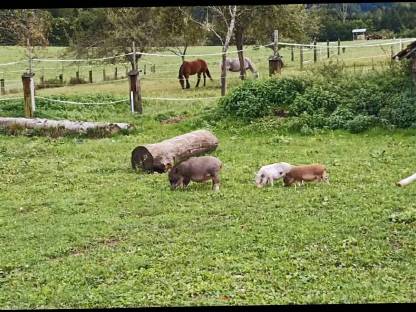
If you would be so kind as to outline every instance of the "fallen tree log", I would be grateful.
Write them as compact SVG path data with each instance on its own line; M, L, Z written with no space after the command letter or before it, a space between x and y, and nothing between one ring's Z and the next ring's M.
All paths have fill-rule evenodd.
M405 186L413 182L414 181L416 181L416 173L412 175L404 179L403 179L396 183L398 187L399 186Z
M0 127L14 129L43 129L47 130L49 129L62 130L63 132L78 133L87 133L90 131L101 131L106 133L111 134L115 133L121 130L129 130L133 128L133 126L129 124L125 123L115 123L93 122L76 121L64 120L54 120L34 118L20 118L4 117L0 117Z
M197 156L214 150L217 148L219 141L212 133L206 130L198 130L153 144L148 144L136 147L132 152L131 159L131 164L134 171L139 167L145 171L162 173L166 171L182 161L187 159L192 156Z

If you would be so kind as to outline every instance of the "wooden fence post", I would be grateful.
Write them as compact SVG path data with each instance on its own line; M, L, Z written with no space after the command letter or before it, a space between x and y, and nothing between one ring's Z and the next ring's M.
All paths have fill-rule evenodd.
M114 80L117 80L117 67L115 67L114 76Z
M318 62L317 61L317 54L316 43L317 45L316 40L316 38L314 38L314 43L313 41L314 48L314 52L313 50L314 56L314 63Z
M130 99L131 109L132 113L137 112L142 115L142 105L141 90L139 76L139 71L137 70L136 55L135 43L134 40L132 44L133 50L133 70L132 70L128 73L130 81Z
M338 50L337 48L338 52L337 50L338 55L340 55L340 40L338 37Z
M79 71L77 71L76 74L76 78L79 83Z
M92 83L93 83L93 81L92 70L89 70L89 82Z
M131 110L134 114L134 112L139 112L137 113L142 114L142 105L141 90L139 77L139 73L137 70L133 70L128 73L128 74L130 81L130 98Z
M1 95L5 95L6 94L5 89L5 79L0 79L0 91Z
M345 53L346 48L344 47L342 47L342 53Z
M60 73L59 78L61 85L63 84L63 74L61 74Z
M291 60L293 63L294 59L294 48L295 47L291 46Z
M330 53L329 44L329 40L327 40L327 58L330 58Z
M144 69L143 72L145 76L146 74L146 64L144 64Z
M103 81L106 81L106 77L105 68L103 68Z
M40 83L43 88L45 86L44 82L44 78L43 74L40 78Z
M269 76L271 76L277 73L280 73L281 71L281 60L278 51L278 30L274 30L273 36L274 35L273 55L274 56L269 57Z
M25 117L30 118L34 116L35 107L34 90L34 80L33 78L34 74L32 73L24 73L22 76L23 87L24 99L24 105Z
M300 46L300 70L303 70L303 46Z

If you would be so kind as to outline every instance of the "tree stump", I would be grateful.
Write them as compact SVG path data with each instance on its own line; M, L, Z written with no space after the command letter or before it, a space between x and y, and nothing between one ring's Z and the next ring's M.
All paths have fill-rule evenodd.
M148 144L136 147L132 152L131 159L131 164L134 171L139 167L146 171L151 173L153 172L164 173L175 165L193 156L198 156L214 150L217 148L219 141L212 133L206 130L198 130L153 144Z

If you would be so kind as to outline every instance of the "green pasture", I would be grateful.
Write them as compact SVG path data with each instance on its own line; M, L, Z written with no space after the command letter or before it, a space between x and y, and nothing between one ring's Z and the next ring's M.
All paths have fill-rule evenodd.
M5 309L123 307L215 305L412 302L416 300L415 281L415 257L416 183L400 189L394 183L414 172L416 138L414 130L398 131L373 130L363 134L355 135L340 131L330 131L308 136L287 133L264 124L220 123L213 128L199 119L201 112L217 104L198 101L194 103L168 102L169 108L158 102L147 102L143 116L132 115L127 104L102 107L54 104L38 101L37 117L132 122L137 129L131 134L99 139L76 137L61 138L0 135L0 307ZM191 184L186 191L171 191L166 174L134 173L130 167L130 153L137 145L156 142L199 128L211 129L221 142L214 154L224 163L220 193L211 192L211 184ZM254 184L254 174L262 165L281 161L297 164L318 162L327 165L331 184L312 183L300 188L285 188L280 183L258 190ZM20 100L0 104L0 116L22 116ZM170 116L181 116L183 121L172 124L164 122Z
M416 236L416 182L400 189L394 183L414 173L416 129L392 130L375 129L359 134L327 130L308 135L288 132L267 121L247 123L232 121L211 122L200 116L217 105L217 100L173 101L143 100L144 115L131 114L128 102L111 105L84 105L51 103L37 98L35 117L45 118L133 123L135 129L131 134L94 139L81 136L54 137L29 134L12 135L0 130L0 309L82 308L219 305L416 302ZM130 166L131 151L138 145L156 142L197 129L209 129L219 138L219 146L212 154L223 162L220 193L211 192L211 183L191 183L186 190L170 191L167 174L147 174L133 171ZM207 86L195 89L196 78L192 77L190 90L182 90L177 80L180 58L145 58L156 64L156 73L143 75L142 92L144 97L200 98L220 95L219 64L210 67L215 81L207 81ZM255 188L254 175L263 165L282 161L294 164L321 163L328 167L330 183L310 183L300 187L283 187L280 180L273 187ZM78 102L106 102L128 97L128 82L122 80L118 82L79 85L36 90L38 96L68 99ZM0 101L0 117L24 117L22 99ZM246 52L255 62L263 79L267 77L269 48ZM0 63L19 60L18 48L1 48ZM296 73L299 59L290 64L290 50L282 49L287 66L282 73ZM198 47L189 49L190 53L218 53L219 47ZM63 48L49 48L43 51L47 57L58 57ZM237 74L230 74L229 89L241 84ZM173 73L160 73L163 64ZM207 58L209 64L219 61L218 57ZM171 80L151 80L168 76ZM74 68L68 68L65 79ZM170 122L179 115L179 122Z
M33 70L35 74L35 82L40 83L42 77L46 80L57 79L62 73L65 84L69 83L70 78L75 78L78 70L80 78L89 81L89 71L92 70L93 76L94 88L101 88L101 83L113 90L125 91L123 89L115 87L127 84L126 72L131 69L124 58L118 58L115 65L100 61L82 62L78 63L70 62L33 62ZM330 58L327 58L326 42L319 42L317 52L318 62L314 65L313 58L313 49L304 48L304 59L303 70L330 62L346 65L346 70L365 71L387 66L390 61L391 51L390 46L386 46L347 48L338 55L337 42L330 42ZM138 66L142 71L141 75L144 84L143 93L153 97L155 93L167 91L165 86L175 86L168 92L175 92L179 84L177 80L178 70L182 59L167 51L151 52L169 55L169 57L151 56L143 56ZM22 86L21 79L21 74L29 68L27 50L22 47L7 47L0 47L0 64L22 60L23 63L4 66L0 66L0 79L5 79L5 86L7 93L21 93ZM268 59L272 52L271 48L251 46L246 46L245 55L251 58L260 74L260 78L268 76ZM291 60L291 47L282 47L279 52L283 57L285 65L282 74L292 74L300 71L300 50L297 46L293 49L294 61ZM68 55L64 55L66 48L62 47L50 47L44 48L36 47L34 53L34 57L42 59L75 59ZM200 57L207 61L216 86L220 86L220 55L208 55ZM220 46L197 46L188 48L187 54L213 54L222 52ZM382 44L393 40L373 40L369 41L349 41L341 42L341 45L356 46L367 44ZM227 73L229 85L239 84L239 73ZM393 53L400 51L400 43L397 39L397 43L393 45ZM122 80L117 83L109 80L115 80L115 67L117 67L117 79ZM196 75L190 79L192 88L196 83ZM45 93L60 93L64 90L49 90ZM248 72L247 79L253 79L252 75ZM194 59L200 56L190 56L186 59ZM235 51L236 49L233 45L228 51ZM155 72L151 71L151 65L155 65ZM106 82L103 77L103 70L105 70ZM236 53L231 54L231 56L236 57ZM159 87L164 84L164 88ZM153 92L154 87L157 91Z

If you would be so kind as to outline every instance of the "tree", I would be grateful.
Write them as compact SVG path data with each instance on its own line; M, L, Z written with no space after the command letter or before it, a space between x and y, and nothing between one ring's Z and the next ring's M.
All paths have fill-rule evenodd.
M44 10L38 10L21 9L17 10L5 10L1 11L0 22L0 30L1 28L0 36L5 33L8 35L1 37L1 41L4 42L11 41L13 44L27 47L26 56L32 58L34 51L34 46L39 46L43 47L48 45L48 37L51 27L51 17L50 13ZM33 69L29 68L29 72Z
M36 45L40 46L44 46L48 44L48 37L51 27L51 17L50 13L44 10L38 10L20 9L18 10L4 10L0 11L0 29L4 31L8 32L8 39L19 45L27 46L28 45L32 46Z
M192 22L190 17L193 15L193 7L164 7L158 9L157 20L156 20L160 30L158 37L160 38L160 44L168 49L167 50L181 57L184 62L187 49L189 46L203 43L205 40L205 31L195 23Z
M198 21L191 17L190 16L191 20L198 24L208 31L213 33L217 37L221 43L222 47L222 60L221 83L221 95L224 96L226 92L227 85L226 84L226 54L228 50L231 38L234 30L237 11L237 5L231 5L229 6L209 6L207 11L211 12L212 20L210 23L207 18L204 23Z
M240 73L241 79L244 79L245 72L244 67L243 42L245 37L251 41L250 37L254 39L257 43L270 40L270 35L275 29L279 30L279 34L281 38L291 39L295 41L301 41L309 38L313 33L317 32L318 27L318 18L308 12L304 5L270 5L268 6L238 6L238 12L236 18L236 23L234 32L236 45L241 69Z
M133 69L134 63L132 46L133 40L137 46L136 62L141 56L140 52L145 52L159 45L159 31L158 26L154 19L157 13L157 8L147 7L139 7L137 8L110 8L88 9L82 9L77 19L73 39L71 45L71 51L78 56L105 57L123 54L130 54L126 57L131 64ZM114 62L117 60L113 59L110 61Z

